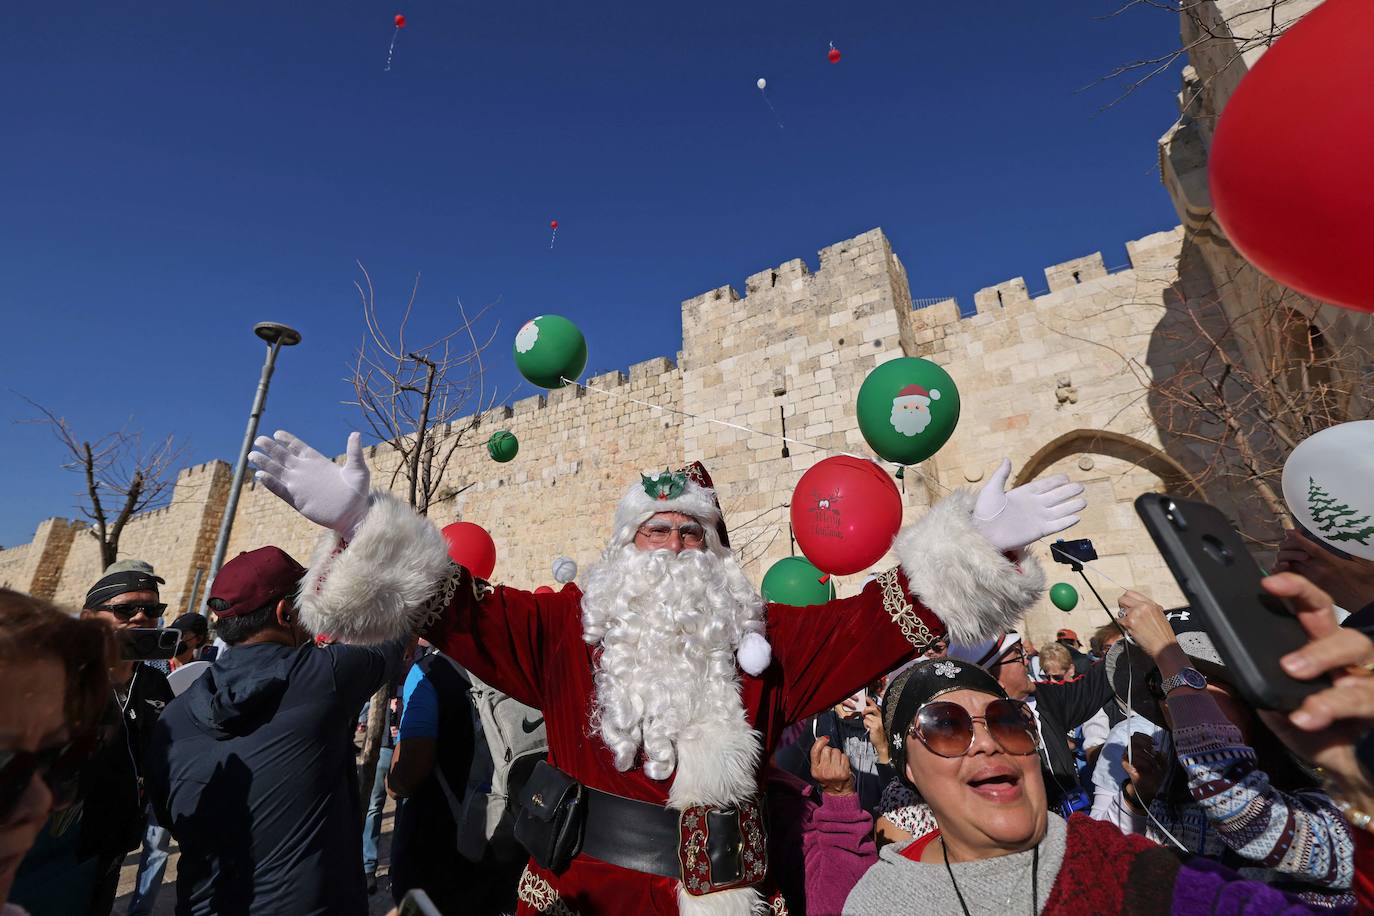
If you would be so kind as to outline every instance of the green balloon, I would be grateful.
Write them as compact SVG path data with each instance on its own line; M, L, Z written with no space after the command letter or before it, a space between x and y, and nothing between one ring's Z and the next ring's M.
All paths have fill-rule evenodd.
M509 431L504 430L494 433L487 442L487 449L491 458L500 463L505 463L516 457L519 449L519 445L517 437Z
M587 345L581 331L568 319L555 315L543 315L532 319L523 325L515 337L514 356L517 367L523 376L532 383L542 388L555 389L577 379L585 368L587 360Z
M833 580L803 557L789 557L777 561L767 572L762 580L761 591L765 601L800 607L819 605L835 598L835 590Z
M1060 582L1052 586L1049 593L1051 602L1059 609L1066 612L1071 611L1075 608L1079 600L1079 595L1075 587L1068 583Z
M959 392L952 378L938 365L922 358L904 357L883 363L872 370L861 385L857 400L857 418L860 429L869 446L883 459L902 465L916 464L932 456L948 441L958 422L960 411Z

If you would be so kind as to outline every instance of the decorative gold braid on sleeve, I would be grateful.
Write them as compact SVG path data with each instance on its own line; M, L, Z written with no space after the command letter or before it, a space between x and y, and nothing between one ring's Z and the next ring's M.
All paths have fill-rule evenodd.
M450 564L448 575L437 585L437 589L427 601L411 612L412 630L417 633L422 633L431 627L442 615L452 602L461 584L461 580L464 572L463 568L455 564Z
M774 916L790 916L786 902L782 895L778 892L770 901L770 913Z
M541 916L577 916L576 912L562 901L556 889L545 879L529 870L528 865L521 876L517 890L518 900L529 905Z
M877 582L881 588L884 608L900 628L905 639L919 652L923 652L938 639L915 611L899 581L899 569L895 567L877 577Z

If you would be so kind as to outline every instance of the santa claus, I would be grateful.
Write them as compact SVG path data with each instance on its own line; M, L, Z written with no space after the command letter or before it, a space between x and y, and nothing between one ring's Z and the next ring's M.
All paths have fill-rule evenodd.
M923 432L931 422L930 404L941 397L939 389L927 389L918 384L909 384L901 390L894 400L890 420L893 427L900 433L907 436L915 436Z
M448 559L444 538L433 524L381 490L368 493L369 474L355 433L342 468L284 431L257 440L257 479L306 517L332 530L317 550L299 600L304 624L341 641L379 641L416 631L482 679L544 713L549 747L547 766L573 790L525 792L536 817L559 820L575 836L570 860L531 861L520 883L520 914L675 913L727 916L788 911L767 873L766 834L759 803L761 762L773 752L786 726L831 706L946 636L967 642L1012 628L1044 589L1044 574L1024 548L1077 522L1082 488L1060 477L1003 492L1011 464L1006 461L980 493L957 491L899 534L892 548L900 563L852 596L809 609L764 603L728 546L728 532L710 479L699 465L633 482L619 501L608 545L583 582L542 596L477 580Z

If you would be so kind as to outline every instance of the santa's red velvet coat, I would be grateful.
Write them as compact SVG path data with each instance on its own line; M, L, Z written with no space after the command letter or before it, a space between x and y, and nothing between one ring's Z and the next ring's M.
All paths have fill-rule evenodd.
M579 588L569 584L559 593L538 595L504 587L489 588L448 563L445 542L435 527L389 497L377 495L368 516L347 548L333 538L317 550L300 597L305 622L316 632L329 632L349 641L367 641L415 627L432 642L487 683L544 712L550 762L588 786L609 793L681 809L725 785L731 804L760 792L759 771L789 724L828 708L905 661L942 634L968 642L1013 627L1044 588L1044 574L1033 560L1014 563L991 547L971 523L973 495L959 491L902 531L892 549L901 564L868 584L859 595L808 608L768 604L765 616L772 663L757 677L738 671L743 718L732 731L677 742L678 765L670 780L653 781L637 766L622 773L591 722L597 649L584 641ZM690 897L678 880L626 870L581 854L558 876L530 864L521 885L520 914L677 914L688 916L743 916L759 905L787 912L768 879L760 886ZM741 735L750 752L740 755Z

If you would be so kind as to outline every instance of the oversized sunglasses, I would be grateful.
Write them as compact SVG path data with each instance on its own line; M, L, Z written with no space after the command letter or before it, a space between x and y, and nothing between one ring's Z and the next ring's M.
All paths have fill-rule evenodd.
M106 605L97 606L93 610L107 611L124 620L130 619L141 611L148 619L155 619L162 616L167 606L165 603L158 603L142 604L130 603L128 604Z
M976 722L982 722L996 744L1006 753L1017 756L1025 756L1037 753L1040 741L1033 714L1025 703L1010 699L996 699L989 703L981 716L973 716L960 704L944 701L929 702L920 708L907 733L919 739L933 754L948 758L957 758L967 754L973 743Z
M55 808L62 808L72 803L76 798L81 767L88 756L88 748L85 744L68 743L36 751L0 750L0 824L9 821L36 773L45 781L53 796Z

